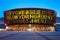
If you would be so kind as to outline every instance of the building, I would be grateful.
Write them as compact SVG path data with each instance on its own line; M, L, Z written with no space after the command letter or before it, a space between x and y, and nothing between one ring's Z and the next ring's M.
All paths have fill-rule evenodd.
M60 31L60 17L56 17L56 29L54 30L59 31Z
M56 12L53 10L48 9L36 8L18 8L20 9L15 9L4 11L4 17L6 29L8 31L13 31L26 32L46 32L44 31L50 32L54 32L55 31L56 21Z

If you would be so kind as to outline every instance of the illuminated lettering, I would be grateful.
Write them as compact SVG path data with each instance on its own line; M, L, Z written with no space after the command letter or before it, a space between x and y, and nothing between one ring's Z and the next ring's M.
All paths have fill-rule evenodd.
M20 14L25 14L25 11L23 10L21 10L22 13Z
M39 21L42 23L44 23L44 20L42 19Z
M37 14L41 14L41 11L40 10L36 10L35 14L36 13Z
M29 10L30 14L35 14L35 10Z
M26 14L30 14L28 10L26 10Z
M48 20L52 20L53 18L52 18L52 15L50 11L46 12L46 10L19 10L19 11L11 11L11 12L9 12L11 16L7 16L7 19L10 20L11 18L12 20L18 19L17 21L21 22L21 23L47 23L48 22ZM47 14L47 13L49 13ZM49 14L49 15L48 15ZM50 22L50 21L49 21Z
M34 16L34 15L30 15L30 19L35 17Z
M40 16L42 15L38 14L37 15L36 14L34 18L39 18L40 20Z
M18 19L18 16L13 16L14 19Z
M38 23L37 22L39 23L39 19L34 19L34 23Z
M41 15L41 19L47 19L47 15Z
M21 14L23 13L20 11L18 11L19 16Z
M42 12L43 15L47 13L46 12L44 9Z
M32 20L31 18L30 23L33 23L33 19Z

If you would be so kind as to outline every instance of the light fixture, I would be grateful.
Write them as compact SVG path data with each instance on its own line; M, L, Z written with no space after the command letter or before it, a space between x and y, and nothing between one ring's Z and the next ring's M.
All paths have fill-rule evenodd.
M31 24L27 25L30 27L31 27Z
M33 30L31 28L27 28L27 32L28 30L29 32Z
M6 25L6 29L9 29L8 25L7 27Z

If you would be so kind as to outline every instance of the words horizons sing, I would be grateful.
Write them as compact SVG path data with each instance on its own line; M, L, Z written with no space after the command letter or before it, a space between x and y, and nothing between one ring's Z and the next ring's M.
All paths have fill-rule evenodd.
M17 20L22 23L46 23L48 20L51 24L52 18L52 16L50 11L40 10L22 10L16 11L18 10L14 11L11 11L9 12L11 16L9 19L9 17L6 19L11 20ZM48 14L49 14L49 15L48 16Z

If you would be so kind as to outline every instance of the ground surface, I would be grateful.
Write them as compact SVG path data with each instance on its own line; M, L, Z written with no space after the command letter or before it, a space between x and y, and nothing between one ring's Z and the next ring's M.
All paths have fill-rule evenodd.
M0 32L0 40L60 40L60 32Z

